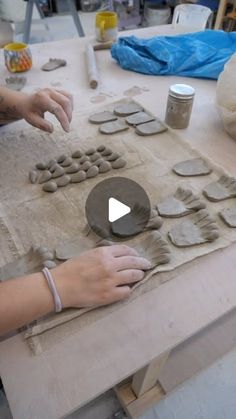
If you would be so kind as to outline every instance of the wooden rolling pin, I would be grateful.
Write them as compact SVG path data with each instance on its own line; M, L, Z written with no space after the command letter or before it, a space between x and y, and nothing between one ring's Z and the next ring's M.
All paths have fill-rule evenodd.
M86 47L86 58L88 73L89 84L92 89L96 89L98 85L98 72L97 68L95 55L94 50L91 44L87 44Z

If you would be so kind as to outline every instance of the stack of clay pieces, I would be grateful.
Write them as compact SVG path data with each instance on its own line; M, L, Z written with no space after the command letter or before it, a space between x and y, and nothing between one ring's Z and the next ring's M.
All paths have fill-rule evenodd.
M100 124L99 130L101 133L109 135L128 130L130 126L134 127L135 131L138 135L147 136L157 134L167 130L166 126L152 115L145 112L143 108L138 104L134 102L127 103L125 102L118 105L114 108L113 112L109 111L104 111L94 114L89 117L89 121L94 124Z
M108 172L112 169L118 169L122 168L126 165L126 161L117 152L113 152L110 148L101 145L96 148L91 148L84 152L80 150L76 150L69 156L64 154L55 159L53 159L46 163L42 162L37 163L34 169L30 171L29 176L31 183L43 184L43 190L47 192L55 192L60 187L68 185L70 183L79 183L87 179L95 177L99 174Z

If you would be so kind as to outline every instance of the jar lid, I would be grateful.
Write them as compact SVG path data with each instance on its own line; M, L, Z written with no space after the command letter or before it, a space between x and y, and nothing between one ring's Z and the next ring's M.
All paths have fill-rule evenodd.
M195 93L195 89L192 86L184 84L173 84L175 85L171 85L169 89L169 93L173 96L177 98L188 99L189 97L189 99L193 97Z

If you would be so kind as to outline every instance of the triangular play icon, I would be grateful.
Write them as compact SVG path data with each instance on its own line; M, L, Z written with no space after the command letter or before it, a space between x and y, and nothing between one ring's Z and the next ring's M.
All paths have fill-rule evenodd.
M121 218L131 212L131 208L114 198L109 198L108 203L108 216L109 222L113 222Z

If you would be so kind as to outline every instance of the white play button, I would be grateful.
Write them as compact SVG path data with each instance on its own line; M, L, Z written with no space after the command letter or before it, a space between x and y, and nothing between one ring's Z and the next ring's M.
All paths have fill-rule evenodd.
M109 222L113 222L117 220L130 213L131 212L131 208L114 198L109 198L108 203L108 216Z

